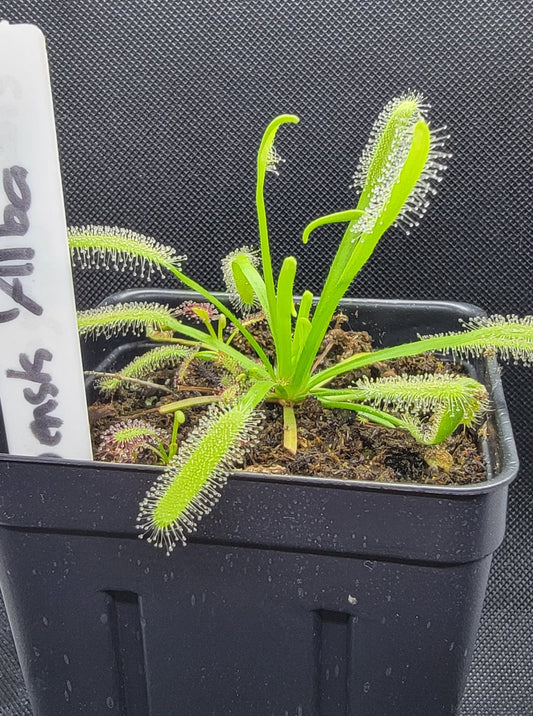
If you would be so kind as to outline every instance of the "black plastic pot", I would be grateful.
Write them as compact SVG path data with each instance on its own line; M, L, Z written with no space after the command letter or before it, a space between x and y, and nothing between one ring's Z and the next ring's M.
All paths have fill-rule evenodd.
M476 371L492 388L493 411L490 416L486 449L490 477L485 483L464 487L392 485L310 478L234 473L219 503L186 548L177 548L170 558L137 538L135 527L138 504L158 470L154 468L0 456L0 581L35 716L56 716L80 714L151 716L427 716L456 713L468 669L493 553L503 539L508 485L517 472L518 464L496 365L479 363ZM426 333L457 328L457 320L480 312L466 304L375 301L348 301L345 307L352 313L351 327L362 327L388 344ZM145 291L135 293L137 300L182 301L183 292ZM114 346L100 341L98 351L109 352Z

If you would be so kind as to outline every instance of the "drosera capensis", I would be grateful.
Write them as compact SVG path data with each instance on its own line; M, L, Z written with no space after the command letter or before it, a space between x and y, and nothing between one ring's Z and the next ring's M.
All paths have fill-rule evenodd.
M176 310L152 304L122 304L80 313L80 333L111 336L133 330L165 345L125 366L117 379L125 384L157 357L157 366L174 366L179 373L193 356L227 367L228 390L176 401L160 408L161 412L185 412L194 405L209 406L207 413L182 443L141 504L138 525L141 535L169 554L178 542L183 544L219 498L228 475L258 437L263 400L278 402L283 407L283 445L293 455L298 449L298 426L293 406L311 397L330 410L352 410L362 419L396 430L404 430L426 445L438 445L460 427L480 421L491 403L485 387L471 376L399 376L370 380L364 378L342 389L329 386L334 379L364 366L432 351L448 352L457 357L494 355L528 364L533 357L533 316L477 318L450 334L421 337L412 342L354 355L321 368L320 349L341 300L387 230L395 225L409 232L417 226L443 176L450 155L446 150L447 128L434 129L429 122L429 105L420 93L410 92L389 102L376 121L353 178L353 187L360 193L355 207L337 211L310 221L301 238L306 244L323 225L342 224L345 228L315 306L311 291L304 291L297 306L292 296L298 261L292 256L285 257L276 276L272 264L264 193L267 174L277 175L282 160L274 144L280 127L300 121L293 115L280 115L271 122L264 133L257 156L256 204L260 249L248 246L232 251L221 263L234 311L183 271L182 260L172 249L133 232L107 227L88 226L71 230L72 253L85 265L108 268L113 265L150 274L157 269L170 273L209 302ZM257 322L267 322L275 356L269 358L253 334ZM235 347L235 337L239 334L249 347L245 353ZM102 384L104 390L117 387L115 380Z

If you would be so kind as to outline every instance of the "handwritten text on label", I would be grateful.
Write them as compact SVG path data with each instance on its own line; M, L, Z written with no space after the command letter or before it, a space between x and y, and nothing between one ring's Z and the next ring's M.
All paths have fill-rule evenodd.
M28 387L23 390L24 399L29 403L37 406L33 411L34 420L30 424L30 430L41 445L54 446L61 442L62 435L58 428L64 423L59 417L48 415L57 408L58 404L57 400L49 399L45 402L45 398L49 396L56 397L59 389L52 383L52 375L42 372L44 361L52 361L53 355L46 349L37 349L32 362L26 354L20 354L19 360L22 371L10 369L6 371L7 377L25 380L40 384L37 392Z
M0 224L0 239L10 236L16 237L25 235L29 228L29 219L28 214L31 204L31 192L26 179L28 174L27 170L19 166L3 169L2 175L4 192L9 203L5 207L3 213L3 224ZM35 251L31 248L4 248L0 246L0 290L11 298L13 302L20 305L35 315L41 315L43 311L41 306L24 293L22 283L19 277L27 276L33 273L34 267L27 259L34 259ZM4 311L0 311L0 324L16 319L21 311L17 307ZM3 265L6 261L25 261L25 263ZM12 282L8 281L3 277L13 277Z

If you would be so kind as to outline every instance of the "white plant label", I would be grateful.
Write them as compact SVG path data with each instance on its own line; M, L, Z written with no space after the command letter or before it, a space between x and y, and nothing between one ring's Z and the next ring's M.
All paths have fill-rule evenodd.
M12 25L0 21L0 398L9 452L13 454L81 459L92 459L81 358L80 352L51 93L44 36L37 27L30 25Z

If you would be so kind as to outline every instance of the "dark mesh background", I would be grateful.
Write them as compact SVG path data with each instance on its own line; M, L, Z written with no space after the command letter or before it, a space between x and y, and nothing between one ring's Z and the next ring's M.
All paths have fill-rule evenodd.
M295 112L302 124L281 130L277 148L286 161L279 178L268 177L274 260L293 252L299 259L298 287L319 291L339 231L321 231L306 248L298 242L302 228L313 217L354 205L348 184L375 114L392 97L412 86L432 99L434 125L448 124L454 156L441 189L421 227L409 237L397 230L387 235L352 291L360 296L457 299L480 304L492 311L531 313L531 213L530 208L531 128L530 2L523 1L311 0L188 0L3 0L0 17L38 24L47 34L68 219L70 224L105 223L128 227L170 243L189 256L188 273L213 288L222 288L218 260L233 247L253 243L256 229L253 204L255 152L265 125L278 112ZM521 455L522 473L512 490L507 541L497 554L471 675L462 716L531 716L533 712L533 520L531 476L530 407L533 403L531 372L505 369L507 393ZM122 276L94 273L78 276L78 300L81 308L126 285ZM1 714L27 714L15 668L3 667ZM13 653L6 635L7 665Z

